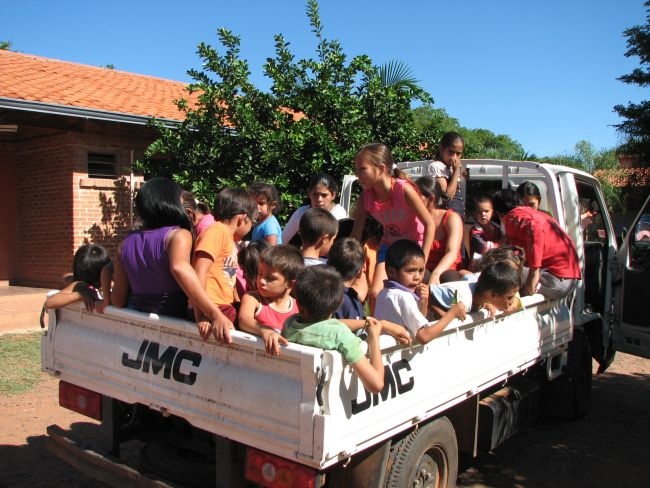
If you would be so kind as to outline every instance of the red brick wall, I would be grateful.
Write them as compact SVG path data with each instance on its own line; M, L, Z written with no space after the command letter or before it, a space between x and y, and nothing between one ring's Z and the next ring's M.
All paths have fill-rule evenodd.
M151 138L132 128L117 125L87 123L84 133L68 132L27 140L16 145L18 173L17 183L18 215L18 247L16 284L33 286L60 287L62 273L70 272L75 250L83 243L90 242L104 245L112 252L129 229L129 176L118 179L88 179L87 160L88 153L115 154L118 170L123 173L129 170L131 148L135 149L135 158L141 157Z
M16 172L15 151L14 144L9 142L0 143L0 208L2 211L0 214L0 281L8 281L14 278L16 274L15 259L17 251L16 245L17 239L16 198Z
M18 244L16 284L35 286L54 286L60 283L60 278L63 271L62 264L68 262L72 238L69 231L72 225L72 203L71 170L72 146L74 139L69 132L56 135L30 138L16 144L17 178Z

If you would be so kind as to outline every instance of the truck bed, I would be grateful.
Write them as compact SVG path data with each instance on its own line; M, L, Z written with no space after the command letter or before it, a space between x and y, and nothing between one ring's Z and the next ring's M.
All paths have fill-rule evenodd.
M109 307L104 315L85 312L78 304L51 313L48 329L42 338L42 369L66 381L128 403L140 403L162 412L179 416L201 429L318 469L323 469L437 414L546 358L562 356L572 335L570 311L565 300L547 301L538 295L523 298L524 310L490 319L482 311L469 315L463 323L454 321L440 337L426 345L400 346L390 337L382 335L382 353L386 370L384 390L379 394L368 394L339 353L290 343L277 358L266 355L262 339L235 330L232 345L226 346L200 340L195 324L186 321Z

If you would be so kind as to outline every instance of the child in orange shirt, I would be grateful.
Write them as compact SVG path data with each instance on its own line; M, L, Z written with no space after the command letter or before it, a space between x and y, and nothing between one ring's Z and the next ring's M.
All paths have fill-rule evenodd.
M213 327L201 317L196 317L203 336L211 331L205 329L211 328L218 342L231 343L230 329L233 329L237 314L234 304L236 298L235 285L237 265L237 248L234 241L239 240L249 233L255 222L257 215L257 203L246 189L228 189L223 190L218 194L213 213L215 220L199 237L195 245L193 266L211 301L219 307L221 318Z

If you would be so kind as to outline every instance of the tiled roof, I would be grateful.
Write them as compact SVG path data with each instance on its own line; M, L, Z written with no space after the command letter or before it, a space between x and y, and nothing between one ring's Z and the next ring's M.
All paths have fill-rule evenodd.
M180 120L184 118L173 103L175 99L184 98L189 99L185 83L110 69L68 62L4 50L0 50L0 100L4 98L72 107L140 116Z

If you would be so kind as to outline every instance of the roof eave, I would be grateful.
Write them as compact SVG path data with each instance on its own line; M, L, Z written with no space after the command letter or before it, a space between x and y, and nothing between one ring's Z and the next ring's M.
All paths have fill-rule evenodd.
M147 125L153 117L119 112L115 112L65 105L32 101L19 99L0 97L0 108L17 110L31 112L49 114L112 122L140 125ZM167 127L177 127L181 122L180 120L158 117L155 119Z

